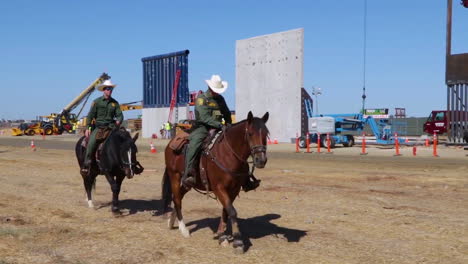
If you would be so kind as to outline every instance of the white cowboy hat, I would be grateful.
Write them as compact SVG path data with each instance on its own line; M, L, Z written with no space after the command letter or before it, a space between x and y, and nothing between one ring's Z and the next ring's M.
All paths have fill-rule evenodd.
M118 85L112 84L113 83L109 80L105 80L102 84L97 87L97 89L100 91L104 91L102 90L106 87L111 87L113 88L117 86Z
M218 75L212 75L211 79L209 80L205 80L205 81L210 88L211 89L215 92L219 94L223 93L227 88L228 87L228 83L226 81L222 81L220 76Z

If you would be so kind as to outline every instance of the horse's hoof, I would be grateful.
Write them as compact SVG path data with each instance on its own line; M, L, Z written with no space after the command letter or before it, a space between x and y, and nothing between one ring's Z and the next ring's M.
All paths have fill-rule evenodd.
M190 233L188 229L186 228L184 223L182 222L184 221L180 221L179 223L179 227L178 227L181 233L185 238L189 238L190 237Z
M226 240L224 240L221 242L220 243L221 246L224 247L228 247L229 246L229 242L226 238Z
M190 236L190 231L189 233L188 229L184 229L186 230L180 230L182 235L186 238L189 238Z
M114 217L121 217L123 215L122 212L118 211L114 212L112 212Z
M218 241L219 245L224 246L222 247L227 247L229 244L229 240L227 235L222 235L218 237Z
M243 241L238 239L235 239L233 242L233 247L236 248L241 248L243 251L244 246Z
M112 211L112 212L114 216L118 216L122 215L122 213L118 208L114 208L113 206Z
M242 246L236 247L233 248L234 253L237 254L243 254L245 253L243 245Z

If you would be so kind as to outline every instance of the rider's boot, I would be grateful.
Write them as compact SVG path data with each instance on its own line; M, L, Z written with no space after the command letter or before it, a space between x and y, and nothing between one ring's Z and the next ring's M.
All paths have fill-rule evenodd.
M196 183L195 174L192 168L187 168L189 169L186 169L182 178L182 183L186 188L190 188L194 186L195 186Z
M246 182L242 187L245 192L247 192L253 190L254 190L259 187L261 180L256 179L253 175L249 175L249 177Z
M88 175L90 171L91 167L92 160L88 157L85 157L85 162L84 160L83 167L81 169L81 174L84 176Z

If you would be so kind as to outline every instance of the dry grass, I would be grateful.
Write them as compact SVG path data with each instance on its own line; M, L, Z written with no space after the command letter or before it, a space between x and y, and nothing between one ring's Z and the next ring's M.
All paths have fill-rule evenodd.
M75 264L108 263L363 263L468 263L468 180L467 175L468 163L462 158L420 158L371 155L365 157L336 154L332 155L296 154L277 147L270 147L270 158L266 169L255 171L262 182L261 186L256 192L242 193L235 203L247 248L245 255L234 255L231 248L221 248L213 237L221 211L219 203L191 191L184 200L184 218L193 236L185 240L178 230L167 230L165 217L160 214L160 186L163 169L163 155L160 148L157 154L140 151L140 161L147 171L133 179L124 181L120 198L123 216L114 218L108 209L111 196L110 187L103 177L98 178L95 200L96 209L87 209L81 180L73 151L40 149L33 153L27 148L0 146L0 263L71 263Z

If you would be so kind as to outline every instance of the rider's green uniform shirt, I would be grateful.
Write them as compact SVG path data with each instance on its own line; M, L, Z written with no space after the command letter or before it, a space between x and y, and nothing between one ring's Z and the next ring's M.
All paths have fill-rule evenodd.
M108 126L114 124L115 121L122 123L123 119L123 115L119 103L115 99L111 97L107 99L103 96L101 96L93 101L90 111L87 117L87 127L90 127L92 119L96 119L96 127Z
M213 95L210 89L204 93L199 95L196 100L195 107L195 114L196 120L199 125L203 125L218 128L222 126L221 122L223 118L226 123L232 123L231 114L229 108L228 108L224 99L221 95Z
M93 101L90 111L87 116L86 127L90 127L93 119L97 120L96 121L96 128L102 127L106 127L115 128L115 121L119 121L121 125L123 119L123 115L119 103L115 99L111 97L107 99L103 96L101 96ZM86 157L91 159L91 155L95 152L96 146L96 135L99 129L94 129L90 135L86 151Z
M196 122L195 129L190 133L189 140L189 145L186 156L186 166L185 171L186 173L193 168L193 164L204 140L207 135L210 128L222 128L222 119L224 119L225 123L231 124L232 122L230 111L225 102L224 98L220 95L213 95L210 89L204 93L199 95L196 100L195 107L195 112Z

